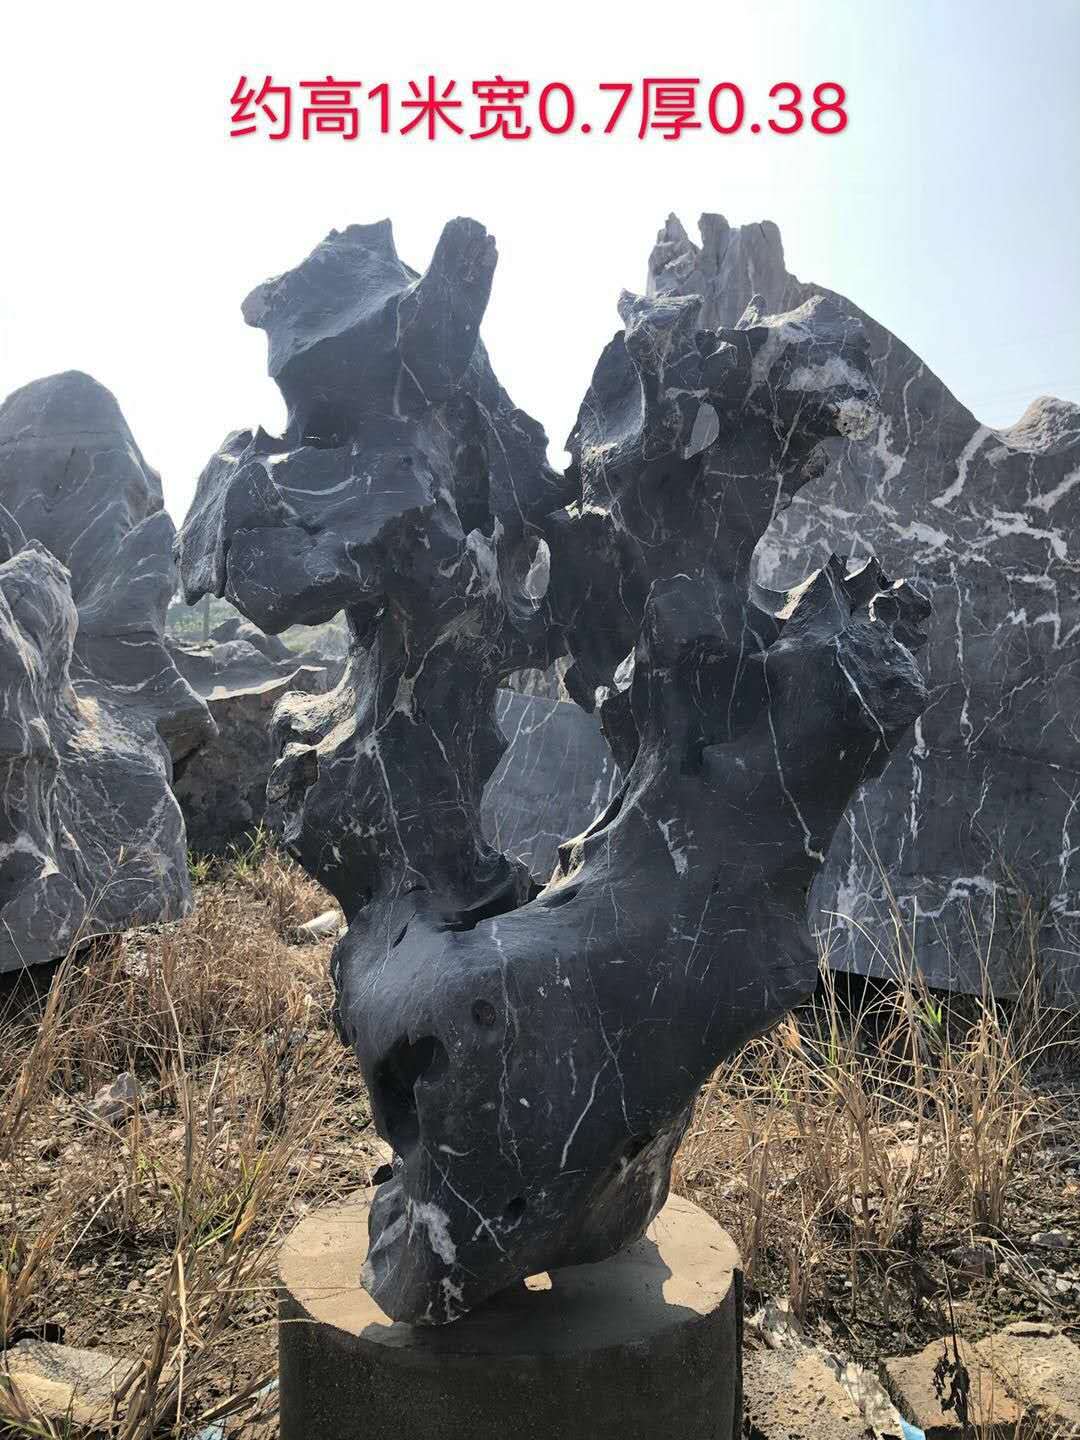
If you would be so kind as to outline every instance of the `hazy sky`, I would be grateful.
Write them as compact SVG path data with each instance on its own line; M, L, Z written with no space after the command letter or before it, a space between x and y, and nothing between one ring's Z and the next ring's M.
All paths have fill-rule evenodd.
M701 210L719 210L735 223L772 217L781 226L790 270L844 292L909 342L985 422L1009 425L1038 393L1080 397L1080 0L715 0L674 5L507 0L500 4L364 3L70 3L9 4L0 56L0 165L5 203L0 231L0 394L54 370L83 368L113 389L147 458L163 472L169 509L181 521L199 470L228 430L260 423L279 430L284 409L265 371L264 336L242 324L239 303L257 282L298 262L330 228L391 216L402 258L422 269L445 218L472 214L496 235L501 259L483 332L502 383L561 446L602 345L615 329L619 288L641 289L654 232L672 209L692 228ZM472 82L494 76L570 83L596 128L518 142L366 135L356 141L229 139L229 96L240 74L294 83L328 74L401 90L432 72L467 96ZM637 81L654 74L740 82L752 113L768 113L767 89L778 81L843 83L851 120L842 136L689 133L676 142L600 133L604 116L593 103L598 82Z

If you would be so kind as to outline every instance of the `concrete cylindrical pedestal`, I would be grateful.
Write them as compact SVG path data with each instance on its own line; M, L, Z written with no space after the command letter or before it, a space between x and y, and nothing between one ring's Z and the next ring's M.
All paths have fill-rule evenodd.
M505 1293L450 1326L434 1328L391 1322L357 1283L367 1244L368 1193L313 1213L299 1223L280 1253L280 1440L651 1440L665 1435L684 1440L732 1440L741 1430L740 1358L741 1282L738 1251L726 1233L692 1203L673 1195L640 1242L602 1263L558 1270Z

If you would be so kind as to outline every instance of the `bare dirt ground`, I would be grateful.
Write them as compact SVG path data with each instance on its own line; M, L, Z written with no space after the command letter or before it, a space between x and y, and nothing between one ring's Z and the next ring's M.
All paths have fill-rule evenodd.
M0 1330L7 1344L36 1336L122 1356L127 1376L108 1432L131 1440L163 1434L268 1440L276 1433L270 1384L275 1374L273 1259L278 1242L306 1210L366 1184L380 1159L360 1074L331 1029L330 943L297 945L296 926L328 908L326 894L260 838L225 864L196 864L198 904L188 920L92 943L46 977L9 982L0 998ZM737 1239L745 1260L749 1308L769 1297L785 1300L810 1337L868 1366L951 1333L974 1339L1012 1319L1046 1319L1080 1332L1080 1075L1075 1022L1030 1003L948 1002L908 984L838 995L826 972L816 1001L721 1068L706 1087L675 1168L674 1185L717 1217ZM45 1419L0 1383L0 1433L24 1436L86 1433Z

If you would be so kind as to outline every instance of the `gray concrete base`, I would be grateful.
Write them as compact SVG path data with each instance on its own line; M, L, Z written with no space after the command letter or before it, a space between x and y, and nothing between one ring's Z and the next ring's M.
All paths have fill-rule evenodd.
M342 1204L312 1213L297 1226L280 1253L280 1440L653 1440L664 1435L684 1440L733 1440L741 1431L741 1281L739 1256L731 1238L693 1203L672 1196L641 1241L606 1262L538 1275L449 1326L434 1328L391 1322L358 1284L367 1242L367 1191Z

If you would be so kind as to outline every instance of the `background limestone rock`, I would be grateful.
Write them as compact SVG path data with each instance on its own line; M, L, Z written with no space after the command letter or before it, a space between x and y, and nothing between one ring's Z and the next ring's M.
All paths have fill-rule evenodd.
M183 822L170 788L173 760L193 753L214 731L207 707L176 669L163 642L164 615L173 589L173 524L162 508L160 477L146 465L112 395L89 376L73 372L31 382L0 405L0 502L6 509L0 583L0 716L3 799L0 841L0 971L59 957L81 931L94 933L184 914L191 903Z
M153 723L177 760L201 745L211 731L206 709L173 665L163 640L164 616L175 585L172 552L175 529L163 506L160 476L146 463L111 392L81 372L68 372L32 382L14 393L0 407L0 498L28 539L39 539L70 572L71 592L80 614L73 661L77 680L109 689L114 704L128 699L130 711Z
M276 758L271 741L270 718L276 703L288 692L320 693L339 677L343 662L327 657L317 645L300 653L291 649L277 635L268 635L238 614L218 624L211 633L211 643L199 645L168 641L170 652L180 672L207 704L218 731L211 741L177 765L173 785L184 815L190 848L199 853L220 854L260 823L266 813L266 783Z
M291 676L302 665L330 668L320 653L293 652L275 636L267 636L248 622L235 626L228 624L217 629L228 632L205 645L169 643L170 653L179 671L198 694L209 700Z
M1080 407L1054 398L1036 399L1015 426L999 432L981 424L909 347L844 297L833 297L865 326L883 413L870 441L830 440L827 472L804 489L770 527L756 554L757 580L779 589L830 552L877 555L886 569L900 562L932 585L933 618L924 666L932 698L910 741L882 777L862 789L838 832L816 891L817 928L831 931L832 962L841 968L880 974L892 959L878 948L894 893L910 950L932 983L978 989L978 953L990 946L994 982L1001 991L1020 984L1037 934L1047 990L1080 992ZM720 215L704 215L698 246L673 216L662 229L649 263L649 289L654 295L703 295L705 326L732 325L756 292L771 312L783 312L828 289L798 280L785 267L780 231L771 222L733 227Z
M217 728L216 737L177 768L174 789L184 815L190 849L199 853L221 854L261 822L266 814L266 782L276 758L271 740L270 721L277 702L288 692L319 692L326 687L328 673L325 667L290 664L282 670L267 660L261 677L253 672L250 658L240 655L232 667L220 661L211 687L203 692ZM233 650L239 642L230 642L215 649Z

